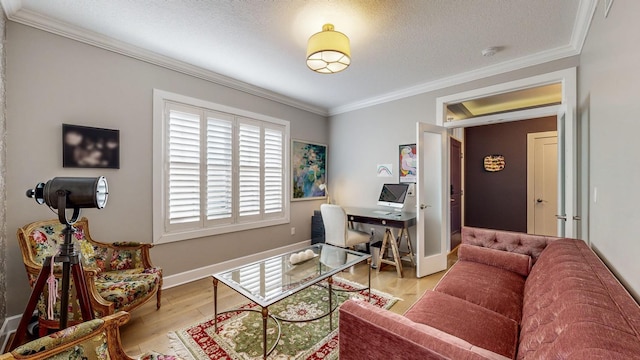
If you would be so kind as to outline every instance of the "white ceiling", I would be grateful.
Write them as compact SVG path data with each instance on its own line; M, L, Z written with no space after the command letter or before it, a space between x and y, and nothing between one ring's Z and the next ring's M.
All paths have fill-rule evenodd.
M334 114L564 57L577 55L580 51L597 0L188 0L0 0L9 19L148 61L324 115ZM327 22L334 23L336 31L344 32L351 40L352 65L339 74L317 74L305 67L306 40ZM501 50L492 57L481 56L481 50L495 45Z

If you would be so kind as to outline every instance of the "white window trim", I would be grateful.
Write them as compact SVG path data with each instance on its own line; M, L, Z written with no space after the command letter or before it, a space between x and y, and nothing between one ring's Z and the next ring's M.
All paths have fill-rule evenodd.
M290 223L290 176L286 175L290 173L290 122L268 116L207 101L169 92L163 90L153 89L153 166L152 173L153 181L152 208L153 228L153 242L157 244L166 243L228 233ZM277 124L285 126L284 143L285 148L284 153L284 217L272 218L267 216L262 220L245 223L228 224L211 228L183 230L170 233L165 231L165 216L166 206L163 193L166 186L165 182L163 156L166 150L166 130L164 124L164 105L165 101L170 101L204 108Z

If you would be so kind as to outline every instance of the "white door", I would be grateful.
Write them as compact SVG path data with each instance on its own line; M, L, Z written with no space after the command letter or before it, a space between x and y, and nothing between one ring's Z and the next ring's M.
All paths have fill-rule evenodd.
M534 234L556 236L557 232L558 195L558 140L556 131L529 133L527 139L527 233Z
M418 158L417 175L417 205L416 276L421 277L447 269L448 240L450 235L449 216L449 179L447 175L449 171L449 137L445 128L429 124L417 123L417 138L416 145Z

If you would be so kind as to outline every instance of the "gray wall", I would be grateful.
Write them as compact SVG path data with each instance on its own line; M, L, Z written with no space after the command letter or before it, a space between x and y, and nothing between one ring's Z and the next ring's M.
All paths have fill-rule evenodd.
M435 124L436 100L439 97L519 79L578 66L578 57L568 58L451 87L336 115L330 117L329 187L333 201L344 206L375 206L381 185L386 182L398 182L398 145L416 142L416 122ZM376 164L393 163L394 171L394 178L378 178L376 174Z
M589 128L590 158L589 166L590 218L589 236L592 244L623 282L634 290L636 299L640 299L640 234L637 223L640 218L640 143L637 136L640 131L640 70L640 49L634 45L640 43L640 23L636 17L640 12L640 1L621 1L614 3L608 17L604 18L603 2L599 2L581 56L581 65L578 72L579 115ZM597 187L597 198L593 196Z
M640 43L640 24L634 16L640 12L640 2L625 1L614 3L608 18L604 19L602 2L599 3L581 55L465 84L330 117L330 124L329 187L336 202L348 206L374 206L380 186L384 181L375 175L376 164L393 163L396 170L397 145L415 141L415 121L435 123L435 102L437 97L571 67L578 66L578 118L588 134L589 167L588 171L590 223L588 236L593 246L637 299L640 299L640 245L638 228L635 223L640 217L640 159L640 143L636 140L639 132L640 97L640 51L635 44ZM593 195L596 187L598 195L596 200Z
M8 300L7 315L21 314L30 292L15 235L16 228L33 221L56 218L56 214L25 197L25 190L57 176L106 176L110 187L109 203L105 209L83 209L83 215L89 218L93 238L108 242L128 240L146 242L152 241L152 89L156 88L291 121L291 137L321 143L328 143L328 127L326 118L321 116L182 74L98 48L9 21L7 28L7 160L6 164L7 204L7 286L11 291ZM176 274L310 239L312 212L318 208L320 201L292 202L290 224L203 238L158 245L152 249L151 255L155 265L163 267L165 276ZM121 150L120 170L76 169L62 168L61 123L67 123L120 130ZM296 236L290 234L290 227L296 227Z
M336 115L330 117L329 186L333 202L346 206L359 207L375 207L382 184L386 182L398 182L398 146L402 144L416 143L416 122L435 124L436 108L436 99L439 97L559 70L578 66L578 57L572 57L553 62L491 77L448 88L421 94L411 97ZM377 177L376 165L388 163L393 165L394 177L389 178ZM376 229L376 236L379 241L383 234L383 229ZM415 227L408 230L412 239L416 238ZM415 206L415 197L408 200L407 206Z
M464 148L465 184L464 193L465 225L470 226L521 232L527 232L527 134L536 132L556 130L557 118L554 116L523 121L510 122L465 128L464 139ZM500 172L488 172L484 170L483 161L485 156L495 154L504 155L506 167Z

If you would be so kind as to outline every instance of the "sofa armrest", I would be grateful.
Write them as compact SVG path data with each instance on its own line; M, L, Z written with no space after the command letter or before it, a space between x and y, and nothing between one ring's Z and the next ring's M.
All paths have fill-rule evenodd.
M554 241L561 238L556 237L539 235L534 235L516 232L479 228L465 226L462 229L462 243L522 254L530 256L534 265L542 252L550 242Z
M349 300L340 306L339 343L340 352L339 356L341 360L362 359L400 359L404 360L421 359L493 359L506 360L506 357L475 346L461 339L424 324L416 323L400 315L387 310L381 309L362 300Z

